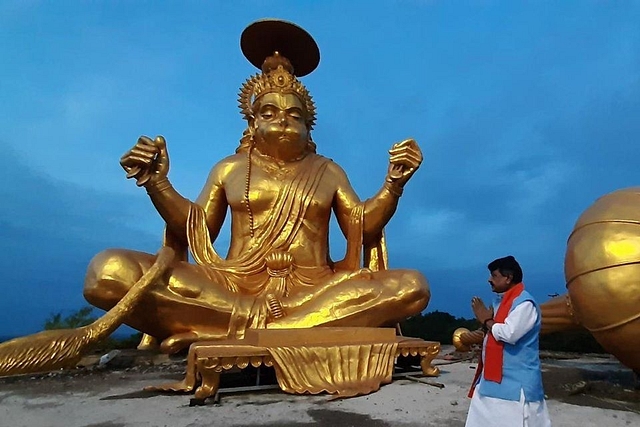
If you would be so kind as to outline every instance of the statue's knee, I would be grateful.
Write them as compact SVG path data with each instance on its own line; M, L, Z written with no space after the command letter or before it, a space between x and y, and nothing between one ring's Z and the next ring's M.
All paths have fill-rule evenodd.
M417 270L406 270L401 280L403 290L406 296L406 302L413 304L411 305L426 307L430 299L431 294L428 282L425 276Z
M120 251L112 249L108 249L96 255L89 264L85 280L83 292L85 299L92 304L102 308L112 306L124 296L131 284L131 280L134 282L140 277L141 273L139 265L131 260L124 254Z

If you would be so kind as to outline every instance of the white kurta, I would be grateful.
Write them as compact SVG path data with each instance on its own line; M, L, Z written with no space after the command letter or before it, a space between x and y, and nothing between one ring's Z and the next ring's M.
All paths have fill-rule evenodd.
M483 396L479 392L479 387L476 387L469 409L465 427L550 427L551 424L545 399L539 402L525 402L524 393L521 389L520 401L513 401ZM508 343L513 345L528 332L536 323L538 314L533 304L528 300L513 309L506 318L504 323L495 323L492 327L490 332L496 340Z

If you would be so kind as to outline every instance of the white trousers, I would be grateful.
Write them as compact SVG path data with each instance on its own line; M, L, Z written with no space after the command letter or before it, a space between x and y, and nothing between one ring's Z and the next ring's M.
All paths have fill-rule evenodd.
M483 396L478 391L476 387L469 409L465 427L551 427L551 423L548 412L546 401L544 400L537 402L525 402L524 393L521 391L520 401L512 401Z

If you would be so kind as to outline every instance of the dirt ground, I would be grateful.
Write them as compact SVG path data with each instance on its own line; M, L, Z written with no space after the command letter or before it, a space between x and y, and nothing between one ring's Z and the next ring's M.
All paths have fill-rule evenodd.
M630 411L640 413L640 382L631 370L622 366L613 357L594 357L590 359L574 359L543 359L543 381L547 397L576 405Z
M143 387L183 379L186 365L184 356L172 357L134 350L122 352L104 367L97 367L98 354L82 359L85 366L72 370L0 379L0 426L59 426L98 427L149 426L196 427L212 425L210 417L215 413L217 425L240 426L252 425L297 427L311 425L325 425L333 427L368 425L383 427L395 425L414 426L463 427L468 403L466 393L476 365L468 356L455 353L445 346L435 363L441 367L442 375L431 380L444 386L439 388L400 378L372 395L332 402L328 395L310 396L290 396L277 389L274 372L270 369L247 369L223 375L221 379L221 407L209 399L205 407L189 407L190 395L164 395L160 393L142 391ZM633 372L608 356L553 354L543 354L543 380L554 425L575 427L640 425L640 394ZM239 391L238 387L255 386L258 381L262 389Z
M567 353L544 352L541 356L543 364L543 381L547 398L575 405L635 412L640 414L640 382L631 370L623 366L609 355L582 355ZM152 378L156 381L170 381L183 379L186 363L184 355L172 356L160 355L150 352L131 350L121 352L112 362L102 368L96 365L99 355L88 356L83 361L84 365L72 370L4 378L0 378L0 385L3 389L16 388L35 396L43 394L62 393L70 391L89 391L106 390L129 380ZM228 389L231 393L235 387L249 387L258 383L263 386L277 384L273 370L264 367L260 371L251 368L241 371L237 370L221 376L221 389ZM445 366L471 356L458 354L452 351L443 351L436 362ZM152 392L131 391L141 396L148 395ZM472 359L469 369L476 368Z

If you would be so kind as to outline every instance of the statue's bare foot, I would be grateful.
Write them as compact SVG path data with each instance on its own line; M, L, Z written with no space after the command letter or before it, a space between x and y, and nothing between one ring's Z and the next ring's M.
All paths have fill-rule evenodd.
M267 297L267 305L272 319L276 319L285 316L289 313L294 311L299 307L309 302L314 298L316 294L312 292L302 292L285 297L275 297L278 303L274 303L272 298ZM341 284L347 281L360 279L365 280L371 280L373 277L373 272L368 268L362 268L355 271L341 271L334 274L331 279L322 285L325 290ZM283 315L279 316L278 306Z
M362 278L367 280L371 280L373 277L373 273L371 269L367 268L362 268L355 272L350 275L349 278L350 279Z
M159 346L158 342L156 338L152 336L147 334L143 334L143 335L140 342L137 347L138 350L157 350Z

